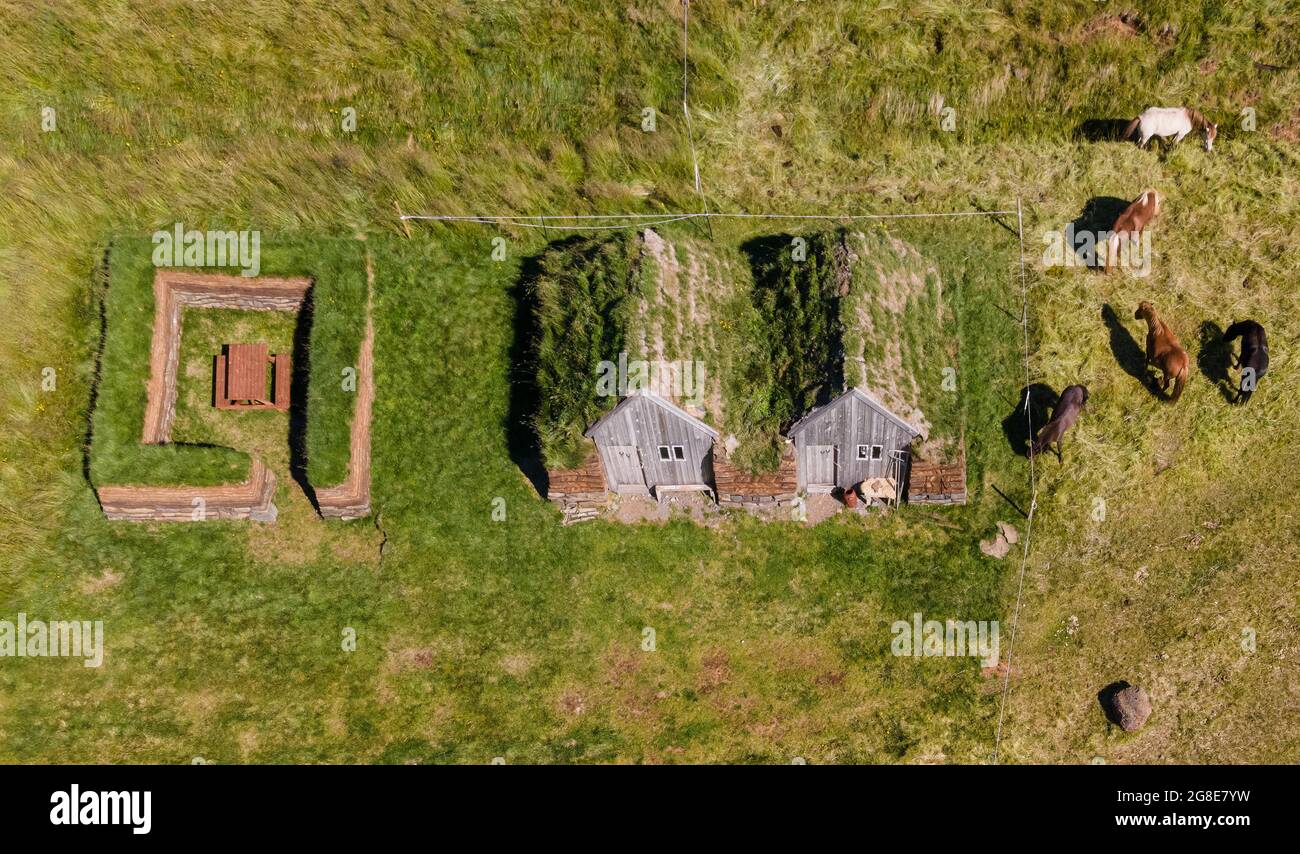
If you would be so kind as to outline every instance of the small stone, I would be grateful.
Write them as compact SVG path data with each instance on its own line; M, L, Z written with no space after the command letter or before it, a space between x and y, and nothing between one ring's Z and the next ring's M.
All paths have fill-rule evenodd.
M999 535L988 540L982 540L979 544L979 548L984 554L997 559L1004 559L1010 550L1010 545L1003 536Z

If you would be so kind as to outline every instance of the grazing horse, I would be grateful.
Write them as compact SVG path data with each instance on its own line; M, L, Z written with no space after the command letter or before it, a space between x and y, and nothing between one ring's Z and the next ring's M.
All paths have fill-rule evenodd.
M1249 400L1258 381L1266 373L1269 362L1269 354L1266 334L1262 325L1252 319L1233 323L1226 331L1223 337L1224 342L1230 342L1239 337L1242 339L1240 356L1235 358L1235 364L1243 369L1237 397L1233 402L1244 404Z
M1165 322L1158 317L1152 304L1147 301L1141 301L1135 313L1134 318L1147 321L1146 361L1148 365L1156 365L1163 373L1161 391L1169 392L1171 380L1174 385L1168 400L1173 403L1179 399L1188 378L1189 362L1188 355L1176 336Z
M1140 239L1143 231L1161 212L1162 197L1155 189L1147 189L1124 210L1113 225L1108 241L1108 248L1104 270L1110 272L1113 262L1118 259L1121 245L1123 241L1135 242Z
M1193 109L1184 107L1170 108L1150 107L1129 124L1124 133L1123 139L1130 139L1136 131L1140 131L1139 147L1146 147L1150 139L1154 136L1165 138L1173 136L1175 144L1180 141L1193 130L1200 129L1204 136L1204 147L1207 152L1212 151L1214 141L1217 136L1217 124L1209 122L1204 115Z
M1074 425L1088 399L1088 392L1085 386L1076 384L1068 387L1063 391L1054 409L1050 420L1043 427L1029 448L1029 456L1033 457L1055 444L1058 461L1063 461L1062 438L1066 431Z

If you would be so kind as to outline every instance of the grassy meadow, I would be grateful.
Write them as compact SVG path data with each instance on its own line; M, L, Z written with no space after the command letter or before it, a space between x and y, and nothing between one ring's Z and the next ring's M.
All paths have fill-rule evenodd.
M1300 524L1294 506L1300 425L1297 379L1300 183L1300 12L1287 0L1246 2L1054 3L692 2L689 97L703 200L681 116L681 4L673 0L554 4L535 2L250 3L231 11L177 0L104 6L0 1L0 313L0 420L0 619L104 619L107 652L99 670L69 659L0 659L0 762L100 762L575 762L986 762L993 752L1000 685L981 677L975 660L893 658L888 624L912 615L1002 620L1004 653L1019 592L1019 623L999 760L1009 762L1295 762L1299 757ZM938 268L955 320L972 504L806 527L738 518L718 526L585 524L565 529L524 479L517 459L529 427L519 281L558 231L399 222L399 213L544 215L699 210L794 214L1006 210L1023 201L1031 383L1088 385L1093 397L1063 456L1036 459L1037 510L1021 591L1018 554L995 562L976 548L999 518L1023 526L1031 472L1003 429L1025 384L1016 216L888 224ZM349 244L375 272L374 516L351 524L320 520L281 483L279 524L138 525L104 521L87 478L89 425L123 371L94 380L104 318L105 251L121 238L177 223ZM1165 194L1149 277L1043 264L1044 235L1082 218L1092 199L1130 199L1149 186ZM1144 382L1135 305L1149 298L1189 348L1193 377L1178 405L1158 401ZM1221 124L1217 146L1143 150L1104 137L1147 105L1193 105ZM1228 406L1222 328L1247 316L1268 327L1273 364L1247 408ZM1106 724L1095 695L1119 678L1147 687L1155 710L1144 730L1127 735ZM694 237L735 245L798 223L718 219L675 226ZM506 238L506 261L491 259L495 236Z

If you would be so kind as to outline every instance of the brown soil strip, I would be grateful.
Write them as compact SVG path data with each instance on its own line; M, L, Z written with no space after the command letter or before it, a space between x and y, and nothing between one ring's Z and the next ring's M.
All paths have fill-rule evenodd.
M343 483L336 486L316 489L317 505L322 516L347 519L359 518L370 514L371 460L371 431L374 399L373 358L374 329L373 322L373 298L374 270L367 252L367 273L368 289L366 331L358 359L358 382L356 407L351 427L348 475Z

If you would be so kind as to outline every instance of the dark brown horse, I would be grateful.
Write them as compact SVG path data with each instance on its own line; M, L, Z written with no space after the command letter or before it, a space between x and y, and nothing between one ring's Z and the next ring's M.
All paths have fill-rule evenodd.
M1077 384L1064 389L1054 409L1050 420L1043 427L1029 448L1029 456L1034 457L1055 444L1058 461L1063 461L1062 439L1065 432L1074 425L1088 399L1088 392L1085 386Z
M1235 358L1235 364L1243 370L1237 396L1234 402L1243 404L1248 402L1259 380L1266 373L1269 363L1269 354L1266 334L1262 325L1252 319L1233 323L1226 331L1223 337L1224 342L1230 342L1240 337L1242 342L1240 356Z
M1115 262L1119 257L1121 245L1126 241L1131 242L1139 240L1144 229L1160 214L1162 198L1155 189L1147 189L1125 209L1113 225L1109 239L1104 271L1109 272Z
M1168 393L1173 381L1173 390L1168 399L1172 403L1179 399L1188 378L1189 364L1188 355L1176 336L1165 322L1158 317L1152 304L1145 300L1138 305L1134 318L1147 321L1148 329L1146 345L1146 362L1159 368L1163 374L1161 390Z

